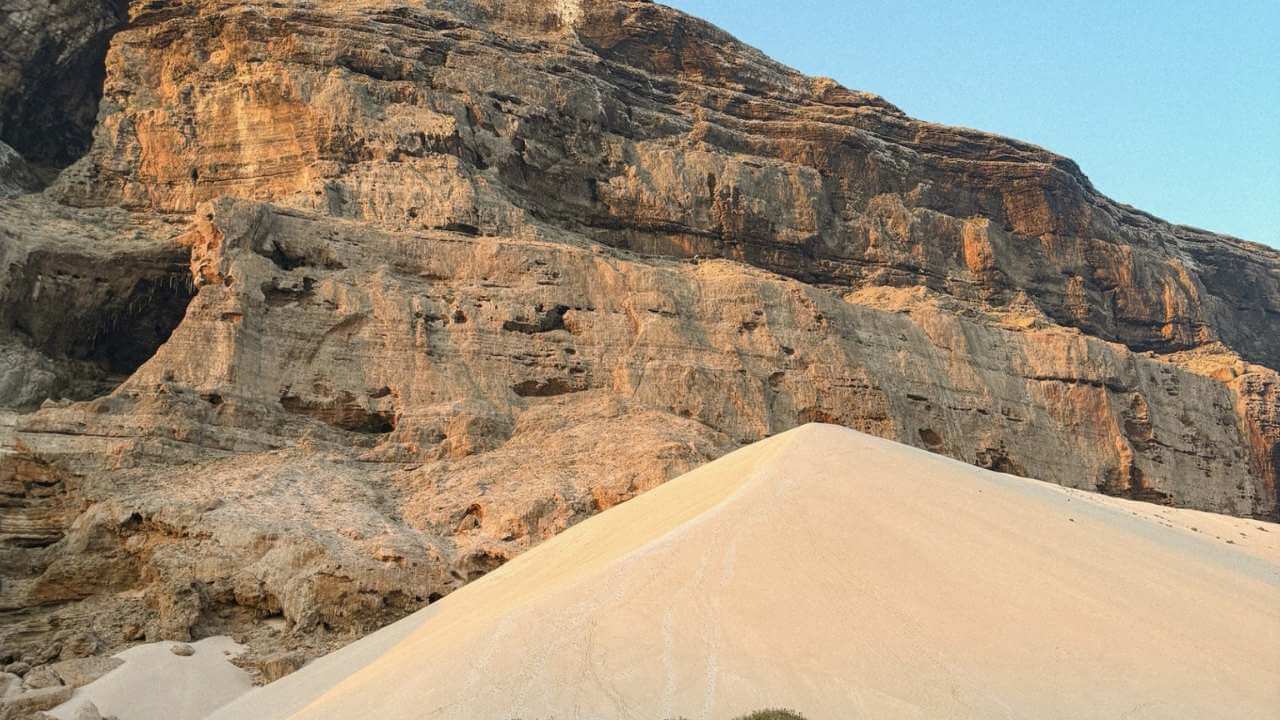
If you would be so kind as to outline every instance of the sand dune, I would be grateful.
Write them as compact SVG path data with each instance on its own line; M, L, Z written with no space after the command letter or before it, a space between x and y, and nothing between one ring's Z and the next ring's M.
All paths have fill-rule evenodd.
M1126 502L990 472L835 426L809 425L750 446L588 520L423 611L222 708L216 720L272 719L583 718L725 718L770 705L792 707L814 720L857 718L1232 718L1275 718L1280 697L1280 526Z

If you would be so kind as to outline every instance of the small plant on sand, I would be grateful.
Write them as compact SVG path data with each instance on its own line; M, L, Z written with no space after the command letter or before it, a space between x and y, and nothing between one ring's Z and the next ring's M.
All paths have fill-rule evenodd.
M781 709L768 709L756 711L741 717L736 720L805 720L805 718L799 714L789 710Z

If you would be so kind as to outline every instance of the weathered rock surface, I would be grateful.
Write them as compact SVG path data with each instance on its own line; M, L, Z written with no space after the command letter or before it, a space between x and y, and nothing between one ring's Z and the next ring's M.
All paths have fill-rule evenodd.
M0 199L7 199L34 191L39 188L39 181L24 159L8 145L0 140Z
M93 682L102 676L122 665L124 662L114 657L90 656L61 661L48 666L51 671L59 678L61 684L74 688L78 688Z
M302 668L306 661L305 656L297 652L278 652L254 659L246 663L249 670L255 673L260 684L265 684L273 682Z
M52 687L30 690L17 695L0 700L0 720L24 720L39 717L38 712L51 709L71 698L72 688L64 686Z
M644 2L222 2L132 3L129 24L112 39L93 147L42 193L0 202L0 546L0 644L44 664L145 640L184 640L231 631L262 647L312 653L402 616L578 521L742 444L811 420L837 423L993 468L1082 488L1239 515L1275 517L1280 438L1280 254L1261 246L1163 222L1100 196L1071 161L1017 141L914 121L880 98L789 71L696 19Z

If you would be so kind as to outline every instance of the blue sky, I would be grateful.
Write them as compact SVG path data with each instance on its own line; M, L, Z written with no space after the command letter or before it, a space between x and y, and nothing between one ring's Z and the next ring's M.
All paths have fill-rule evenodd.
M666 4L711 21L778 60L810 74L830 76L848 87L878 93L916 118L984 130L1023 139L1075 159L1101 192L1170 220L1280 247L1280 0L1230 0L1210 3L1181 0L1043 2L867 0L848 2L744 0L663 0Z

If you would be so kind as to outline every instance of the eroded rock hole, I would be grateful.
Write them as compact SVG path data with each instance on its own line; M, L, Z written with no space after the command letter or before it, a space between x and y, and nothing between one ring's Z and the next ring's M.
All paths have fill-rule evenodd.
M983 448L977 452L974 464L980 467L997 472L1025 477L1027 473L1021 465L1011 458L1006 448L1002 445Z
M267 305L271 307L280 307L291 304L303 302L314 294L315 281L311 278L305 276L300 283L287 284L279 279L274 279L261 285L261 290Z
M921 441L928 449L935 451L942 446L942 438L937 432L930 428L923 428L918 430L918 434Z
M359 403L354 395L343 391L337 398L320 400L308 400L285 392L280 399L280 404L287 411L294 414L307 416L339 429L362 434L386 434L395 430L397 419L394 410L371 409Z
M130 295L116 306L94 317L93 332L87 345L74 346L69 350L73 355L97 364L121 379L131 374L151 357L169 337L183 317L195 290L184 272L182 277L142 278L135 284Z
M457 566L451 570L451 575L457 579L467 582L471 582L498 568L508 560L507 556L488 550L476 550L458 561Z
M564 317L571 308L564 305L559 305L549 308L539 305L534 310L531 317L518 317L503 322L502 327L504 331L536 334L566 329Z
M186 252L167 248L153 253L104 258L62 253L38 252L28 256L24 264L11 267L11 281L0 308L0 333L39 352L48 359L46 370L57 376L42 389L46 394L80 401L104 395L129 376L156 353L183 318L196 290L192 285ZM30 404L37 399L32 394L24 404Z
M292 270L307 264L305 258L291 254L278 242L273 242L270 253L268 257L278 267L286 271Z
M554 378L526 380L512 386L512 390L518 397L550 397L583 391L587 389L585 382L574 378L558 378Z
M479 236L481 232L480 228L472 224L459 222L452 222L442 226L439 228L449 232L459 233L470 236Z

